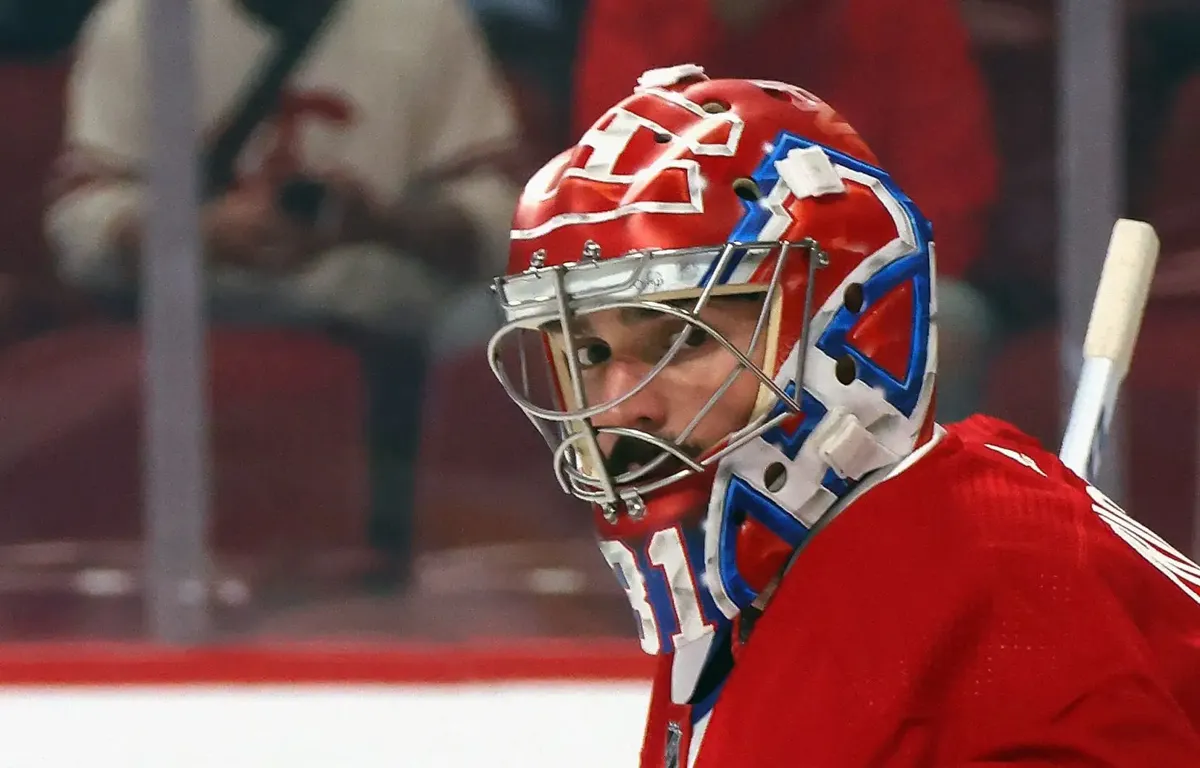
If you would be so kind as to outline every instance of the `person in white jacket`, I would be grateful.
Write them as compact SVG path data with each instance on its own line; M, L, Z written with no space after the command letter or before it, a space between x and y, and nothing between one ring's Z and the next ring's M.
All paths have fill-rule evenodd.
M203 203L202 228L213 320L224 322L347 328L362 350L371 388L375 505L376 539L403 539L408 523L382 508L411 507L411 460L415 455L427 332L454 288L499 268L506 258L509 227L518 189L491 159L517 143L513 106L471 17L456 0L340 0L280 94L275 110L262 121L238 158L232 185ZM98 297L136 296L139 247L148 206L145 173L150 147L147 63L143 38L148 0L105 0L84 27L69 85L64 146L44 223L64 279ZM195 0L194 11L199 118L207 141L217 135L244 87L269 56L279 31L309 0ZM289 213L287 197L298 189L324 191L308 217ZM404 487L380 494L389 483Z

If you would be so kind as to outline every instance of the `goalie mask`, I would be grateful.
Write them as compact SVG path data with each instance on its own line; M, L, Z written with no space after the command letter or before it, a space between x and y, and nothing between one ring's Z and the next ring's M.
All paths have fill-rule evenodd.
M574 147L552 160L527 183L515 215L509 272L494 285L506 322L488 346L489 362L502 384L542 433L552 449L553 470L565 491L592 504L601 548L634 607L645 652L666 652L724 629L777 578L816 523L859 485L912 452L931 430L935 351L933 324L933 248L930 225L884 171L856 132L830 107L800 88L769 81L711 80L691 65L645 73L633 95L607 112Z

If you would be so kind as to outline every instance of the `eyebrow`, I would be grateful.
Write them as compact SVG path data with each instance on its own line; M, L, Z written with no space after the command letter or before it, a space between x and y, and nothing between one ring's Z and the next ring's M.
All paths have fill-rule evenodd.
M657 320L681 320L656 309L645 307L622 307L617 310L622 321L630 325ZM711 297L709 306L726 301L745 301L749 300L762 301L761 293L738 293ZM669 299L663 303L689 312L695 305L696 298ZM576 333L586 333L592 331L588 315L582 315L573 319ZM540 326L541 331L556 334L562 330L558 319L548 321Z
M617 311L622 322L630 325L656 321L674 320L679 321L679 319L655 309L646 307L620 307ZM588 333L592 330L589 315L583 315L574 319L574 325L576 332ZM559 333L562 329L557 320L554 320L542 327L552 333ZM663 302L677 306L678 302ZM683 302L694 303L694 300L682 300Z

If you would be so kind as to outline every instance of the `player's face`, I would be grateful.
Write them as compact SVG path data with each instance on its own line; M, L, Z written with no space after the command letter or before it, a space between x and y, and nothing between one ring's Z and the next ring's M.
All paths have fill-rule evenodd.
M594 426L634 428L674 442L740 366L733 354L708 333L675 317L649 309L617 308L581 316L575 328L575 342L585 397L589 405L610 402L634 389L665 356L682 333L687 339L668 365L634 396L593 418ZM685 452L696 457L748 423L760 388L756 377L743 368L734 381L704 417L690 431L684 441ZM764 344L760 340L752 351L750 347L762 307L761 296L712 297L698 315L761 368ZM648 442L606 434L600 435L600 445L610 471L618 475L658 457L660 450Z

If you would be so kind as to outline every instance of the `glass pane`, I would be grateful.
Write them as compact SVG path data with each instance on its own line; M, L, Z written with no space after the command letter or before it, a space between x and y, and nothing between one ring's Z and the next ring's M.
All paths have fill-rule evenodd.
M498 322L485 279L503 271L513 204L524 180L627 94L659 53L655 41L563 3L427 3L461 23L414 18L386 3L353 3L364 25L337 15L278 100L238 137L240 99L270 49L262 44L300 3L194 3L199 81L194 107L202 129L211 488L212 616L219 641L366 641L406 652L420 642L451 653L460 640L526 648L531 658L561 640L581 658L637 656L636 631L627 600L594 543L591 509L561 491L546 442L500 385L487 363L486 345ZM0 13L0 96L18 118L3 121L0 211L0 578L0 640L143 638L141 345L135 273L152 111L140 58L141 26L120 16L138 3L100 2L81 35L76 28L92 3L80 0L77 12L46 21ZM950 5L899 3L906 25L929 39L887 38L850 62L838 49L858 5L831 1L819 16L787 2L713 48L706 38L680 42L678 57L703 63L711 75L783 80L807 88L840 109L935 225L939 259L940 416L948 422L980 410L1008 419L1053 447L1062 436L1060 366L1079 354L1059 342L1058 47L1054 4L1031 0L964 0ZM1163 242L1160 272L1125 392L1128 510L1182 549L1194 541L1197 357L1193 352L1200 327L1200 69L1193 49L1200 18L1185 4L1130 3L1123 134L1125 213L1154 222ZM531 373L531 401L551 408L557 402L539 361ZM514 337L500 356L511 382L523 379Z

